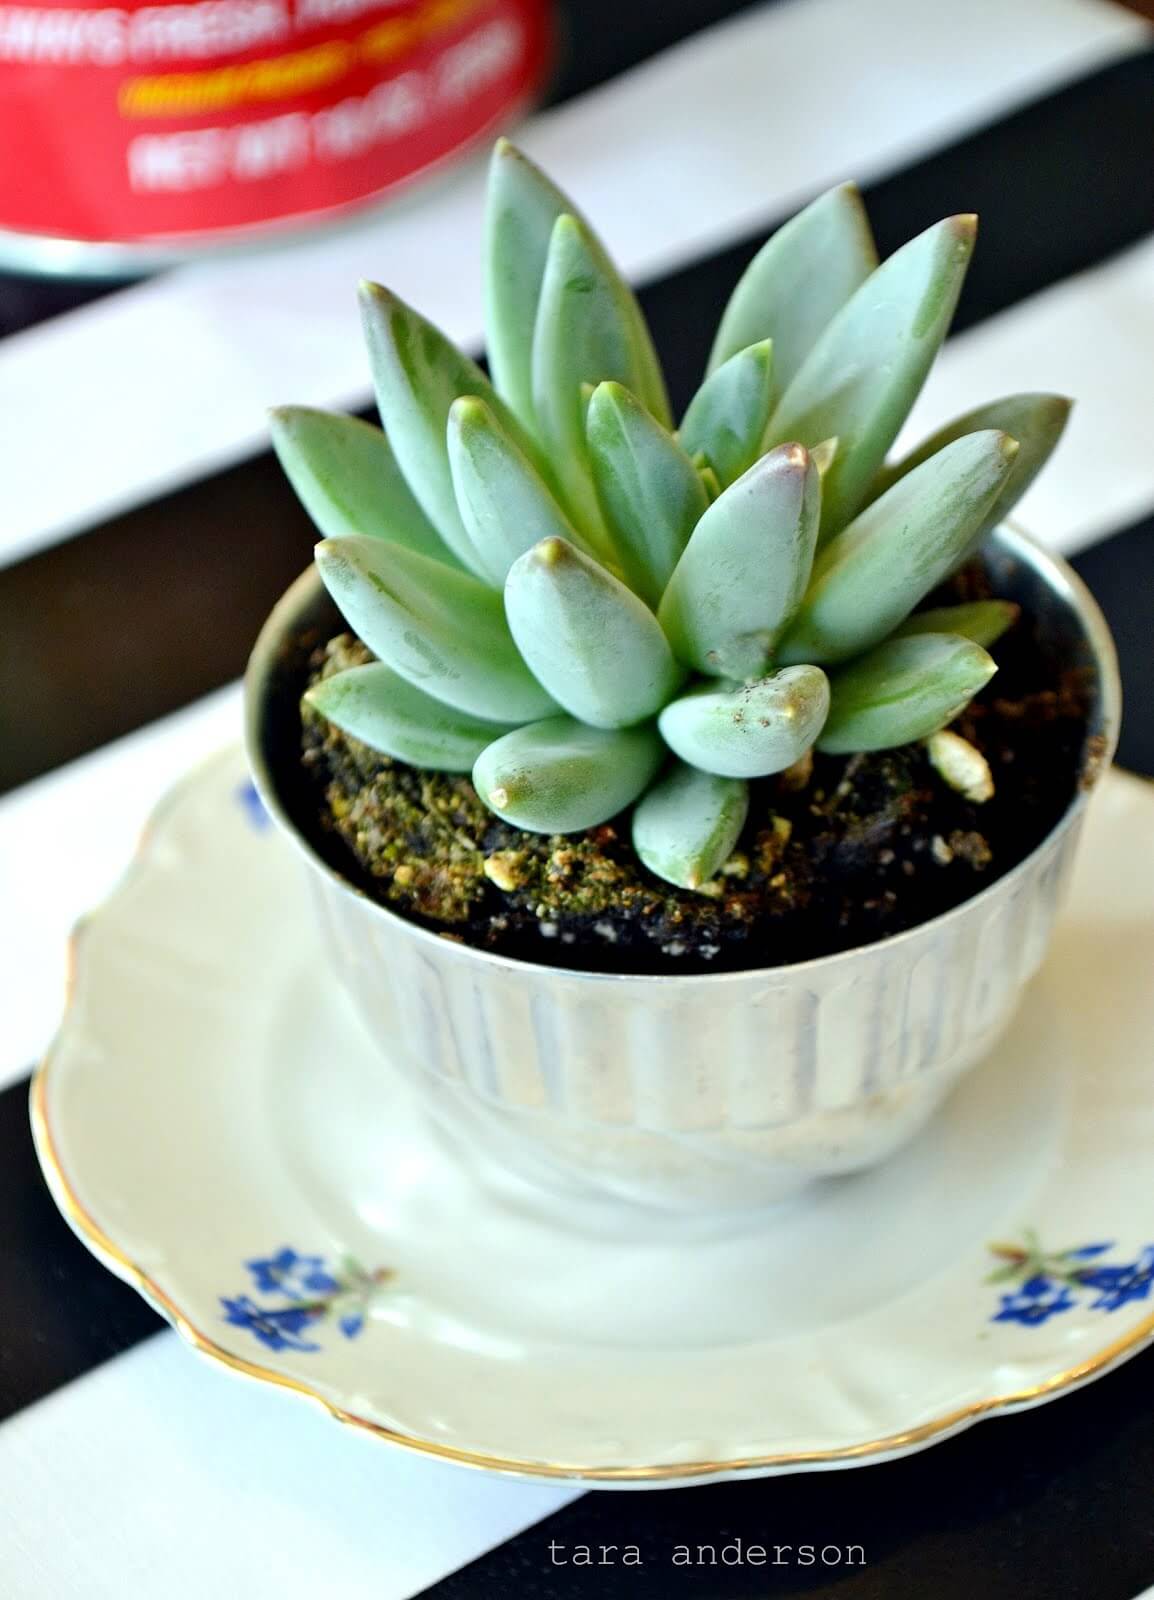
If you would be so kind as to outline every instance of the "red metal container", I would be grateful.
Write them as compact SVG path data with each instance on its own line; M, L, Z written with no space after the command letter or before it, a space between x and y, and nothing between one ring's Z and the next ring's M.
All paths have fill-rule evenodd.
M119 270L330 218L381 196L482 136L532 96L545 67L549 40L547 0L120 0L32 0L0 6L0 256L25 264L64 270Z

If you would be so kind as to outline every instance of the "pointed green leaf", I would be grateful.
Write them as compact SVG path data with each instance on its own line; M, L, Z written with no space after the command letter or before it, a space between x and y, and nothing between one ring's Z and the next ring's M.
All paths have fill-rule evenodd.
M785 444L768 453L713 503L700 518L659 606L659 620L680 659L707 674L743 680L763 674L769 665L779 635L802 601L812 565L820 513L820 486L817 471L804 448Z
M537 461L536 448L479 368L432 325L388 291L369 282L361 286L362 313L380 415L394 453L409 487L446 543L462 563L480 575L483 570L459 515L448 458L446 430L449 408L460 395L473 395L482 399L528 459Z
M487 807L515 827L541 833L571 833L594 827L615 817L643 792L664 758L663 746L652 724L621 730L593 728L564 715L521 726L493 743L479 756L473 771L473 784Z
M632 832L633 847L646 867L660 878L694 891L713 877L733 851L745 822L750 801L747 782L704 772L677 761L643 796L633 813Z
M315 559L326 587L351 628L373 652L409 682L447 704L478 717L500 722L517 722L547 715L556 707L520 657L506 623L500 595L472 577L385 541L356 536L319 543Z
M845 754L891 748L926 738L953 720L996 671L996 664L984 649L970 640L943 634L925 634L888 641L831 677L830 713L817 747L828 754Z
M585 225L573 216L563 214L554 225L541 289L533 346L533 394L539 434L546 447L575 521L593 537L602 527L588 459L582 386L616 379L647 404L646 359L640 351L633 297ZM668 422L668 407L653 412L659 422Z
M380 753L421 768L449 772L470 772L481 751L508 730L508 725L493 723L458 711L420 690L380 661L342 671L315 684L304 696L306 703L342 730Z
M704 771L735 778L763 777L790 767L809 750L823 727L829 705L829 684L823 671L811 665L786 668L748 685L733 688L701 689L670 703L660 715L659 728L666 742L683 761Z
M707 377L689 405L679 430L680 441L691 456L700 451L705 454L724 488L743 474L760 455L771 407L772 343L766 339L736 353Z
M675 438L620 384L602 383L590 399L586 423L591 465L600 506L611 535L615 557L632 588L650 605L655 607L696 523L707 508L707 496L697 470Z
M579 537L539 474L484 402L475 397L461 397L450 408L447 438L450 466L459 512L484 577L501 587L513 562L544 537L558 536L579 544Z
M917 395L950 323L973 246L976 224L973 216L952 217L921 234L892 255L862 284L822 334L783 395L770 421L766 442L797 440L810 447L836 434L840 446L823 483L823 539L842 528L866 500L870 485Z
M503 138L497 142L490 166L486 221L486 314L490 364L496 387L529 426L534 414L532 366L534 331L552 231L559 217L566 214L580 222L605 272L617 279L608 251L577 207L518 149ZM639 377L633 390L654 416L671 426L664 381L641 310L628 287L618 278L630 327Z
M988 649L1009 630L1020 614L1020 607L1011 602L994 599L933 608L913 614L895 630L894 637L906 637L922 633L947 633L964 637Z
M685 678L653 613L623 584L563 538L547 538L512 566L505 587L505 609L511 631L523 658L556 701L574 716L596 727L625 727L655 715Z
M775 342L774 398L789 385L824 329L877 265L877 253L857 186L847 183L826 192L778 230L759 251L737 284L721 321L708 364L711 372L743 348L768 338Z
M1013 395L978 407L942 427L908 455L880 472L872 490L876 497L946 445L969 433L994 427L1019 441L1019 452L1008 478L972 542L975 546L1008 515L1033 482L1059 442L1067 422L1072 403L1067 397L1045 393L1026 393Z
M836 457L839 442L837 436L824 440L812 447L810 454L819 475L823 480Z
M709 504L720 497L722 490L721 484L716 473L703 454L699 452L693 459Z
M322 537L335 538L355 533L387 539L453 566L460 565L434 529L406 483L383 431L357 418L301 406L283 406L269 413L272 442L288 479Z
M915 605L947 575L969 544L1010 471L1017 445L1005 435L990 429L953 442L908 475L869 507L819 554L805 598L779 649L780 661L833 663L845 660L887 637L905 618Z

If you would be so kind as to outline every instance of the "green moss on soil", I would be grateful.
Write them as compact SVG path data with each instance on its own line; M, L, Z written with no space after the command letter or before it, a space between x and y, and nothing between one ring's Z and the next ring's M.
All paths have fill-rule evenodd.
M942 784L919 745L871 755L820 757L753 787L749 821L733 856L703 893L678 890L647 873L632 852L625 818L574 836L543 836L516 831L485 810L467 777L421 772L370 750L305 707L302 728L304 766L317 785L321 825L336 832L350 851L350 875L384 904L449 936L531 959L622 970L696 970L782 963L845 948L898 931L963 900L1023 855L1062 813L1072 787L1086 715L1076 687L977 702L955 727L988 755L1000 792L987 806L974 806ZM360 642L344 633L313 654L310 681L372 658Z

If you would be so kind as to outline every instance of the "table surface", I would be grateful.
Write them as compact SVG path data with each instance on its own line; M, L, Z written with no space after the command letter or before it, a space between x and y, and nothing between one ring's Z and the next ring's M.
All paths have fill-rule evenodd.
M906 1461L857 1470L643 1495L588 1494L494 1482L368 1447L272 1394L230 1384L185 1353L151 1310L88 1257L55 1212L36 1167L26 1120L27 1073L58 1015L65 926L110 883L150 802L184 766L238 729L236 678L262 614L308 558L312 533L269 455L236 445L235 460L175 476L164 495L126 480L83 526L34 528L32 542L0 557L0 904L4 905L0 1047L0 1204L6 1261L0 1285L0 1593L24 1600L42 1596L300 1595L494 1597L836 1594L840 1597L1129 1600L1154 1579L1154 1353L1058 1403L989 1424ZM677 403L691 394L724 296L763 235L817 180L859 171L883 253L948 207L980 211L983 239L924 415L932 422L1007 386L1070 388L1082 398L1050 495L1030 502L1024 520L1067 551L1100 600L1118 638L1128 705L1120 762L1154 776L1154 454L1148 381L1154 358L1154 31L1104 0L1036 0L940 9L906 0L788 0L757 8L706 0L629 7L569 0L549 103L527 136L585 141L571 161L592 192L621 193L621 230ZM229 283L229 264L138 287L0 277L0 409L52 368L61 335L132 342L153 308ZM672 1569L672 1544L767 1544L862 1545L865 1566ZM674 124L661 139L640 112L689 71L702 100L673 108L701 153L689 184L681 182ZM758 146L742 144L742 72L752 54L765 79ZM630 166L669 155L651 217L631 216ZM580 1545L639 1545L645 1565L581 1568L566 1560ZM452 191L411 201L388 241L434 229ZM156 404L180 416L184 398L156 355ZM71 423L102 375L78 370L78 396L58 396ZM290 250L266 261L265 294L298 271ZM633 126L633 138L599 150L598 129ZM922 82L919 52L950 69ZM60 472L69 472L68 432L60 433ZM1011 30L1003 52L985 22ZM830 81L849 86L823 107Z

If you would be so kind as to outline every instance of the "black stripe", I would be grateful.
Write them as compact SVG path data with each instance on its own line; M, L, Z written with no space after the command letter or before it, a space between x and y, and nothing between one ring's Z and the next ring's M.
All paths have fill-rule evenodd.
M1094 593L1112 630L1117 647L1124 693L1124 711L1117 759L1122 766L1148 777L1154 777L1154 515L1073 557L1072 564Z
M588 1494L423 1592L440 1600L505 1600L514 1595L548 1600L670 1600L681 1595L726 1600L803 1595L815 1600L1091 1600L1130 1600L1149 1583L1154 1560L1148 1485L1154 1480L1154 1355L1145 1355L1079 1393L1031 1412L981 1423L974 1431L903 1461L851 1470L663 1492ZM767 1547L767 1565L722 1563L722 1550L736 1541ZM713 1547L718 1564L672 1565L677 1545ZM617 1547L605 1566L576 1566L572 1560L578 1545ZM862 1545L866 1564L822 1564L820 1551ZM788 1565L806 1544L815 1548L813 1565ZM624 1565L624 1550L632 1542L640 1547L642 1566Z
M8 620L0 645L0 682L21 687L0 708L0 793L185 704L237 676L263 615L292 576L306 564L313 534L269 455L264 455L113 519L85 534L0 571L0 613ZM1154 146L1154 55L1153 51L1108 66L870 188L867 197L884 250L952 205L981 209L984 235L958 317L962 328L1154 231L1154 190L1149 181L1149 152ZM764 234L643 288L642 299L665 359L674 397L683 404L701 369L712 328L737 274Z
M759 2L755 0L663 0L660 5L613 6L606 0L556 0L557 18L556 59L542 98L543 105L557 105L604 83L681 40ZM0 269L0 339L129 286L134 279L79 280L49 279Z
M0 1215L3 1231L3 1269L0 1273L0 1420L130 1347L162 1326L159 1316L131 1289L112 1276L73 1235L52 1200L36 1160L28 1116L28 1083L24 1080L0 1092Z

